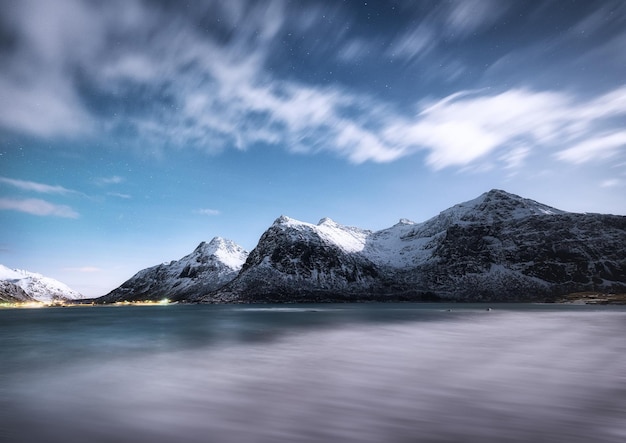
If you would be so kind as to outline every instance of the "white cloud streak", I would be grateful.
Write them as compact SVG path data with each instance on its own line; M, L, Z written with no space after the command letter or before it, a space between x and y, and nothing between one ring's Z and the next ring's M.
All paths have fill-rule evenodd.
M605 160L613 157L617 155L619 151L626 152L626 131L622 131L583 141L570 148L560 151L555 155L558 159L577 164L585 163L591 161Z
M106 185L119 184L124 182L125 180L126 179L120 176L112 176L110 177L104 177L96 179L96 183L100 185Z
M108 192L106 195L118 198L125 199L131 199L132 197L131 195L123 193L112 192Z
M447 25L453 30L461 35L465 35L484 27L492 24L506 12L510 8L511 3L504 0L454 0L451 4L450 10L447 17Z
M6 184L25 191L29 191L47 194L59 194L63 195L74 194L79 194L79 192L57 185L51 185L30 181L9 178L0 176L0 183Z
M12 210L39 216L50 216L66 218L78 218L79 214L70 207L65 205L58 205L39 199L20 199L0 198L0 210Z
M516 89L493 95L454 94L420 111L413 122L401 121L393 124L386 129L384 138L391 144L406 147L404 153L422 149L428 150L427 163L436 170L451 166L463 166L486 156L495 150L523 142L528 146L555 148L567 143L575 143L574 147L560 151L556 156L560 160L580 163L597 158L604 159L614 154L624 142L624 133L621 132L598 138L598 128L611 123L611 119L626 114L626 88L619 88L589 102L577 100L569 94L552 92L538 92L526 89Z
M621 180L617 179L608 179L601 182L600 186L604 188L611 188L620 186L624 183Z

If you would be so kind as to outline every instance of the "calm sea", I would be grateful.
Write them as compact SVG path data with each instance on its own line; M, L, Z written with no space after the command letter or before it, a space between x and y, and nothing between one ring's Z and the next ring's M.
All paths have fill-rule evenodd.
M142 307L85 307L0 310L0 442L260 442L626 442L626 307L598 307L565 305L406 304L183 306L179 305Z

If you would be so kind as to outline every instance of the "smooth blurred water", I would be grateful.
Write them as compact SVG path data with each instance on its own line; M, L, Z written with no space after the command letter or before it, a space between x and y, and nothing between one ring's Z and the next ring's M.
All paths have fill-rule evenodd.
M207 306L87 307L0 310L0 442L489 442L626 442L626 308L564 305L488 305L453 304L399 304Z

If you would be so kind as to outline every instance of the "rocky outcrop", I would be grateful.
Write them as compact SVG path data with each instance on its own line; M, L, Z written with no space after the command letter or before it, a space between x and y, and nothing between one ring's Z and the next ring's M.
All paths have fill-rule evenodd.
M30 296L19 286L15 284L5 280L0 280L0 302L9 303L15 303L32 302L36 300Z

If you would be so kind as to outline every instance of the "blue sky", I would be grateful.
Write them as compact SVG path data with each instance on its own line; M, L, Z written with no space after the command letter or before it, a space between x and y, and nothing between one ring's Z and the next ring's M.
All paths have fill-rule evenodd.
M201 241L220 235L252 249L263 231L281 214L313 223L326 216L342 223L376 230L391 226L403 217L422 222L446 208L496 187L572 212L626 213L626 1L562 1L469 0L439 1L158 1L0 0L0 263L55 277L88 296L103 295L143 268L184 256Z

